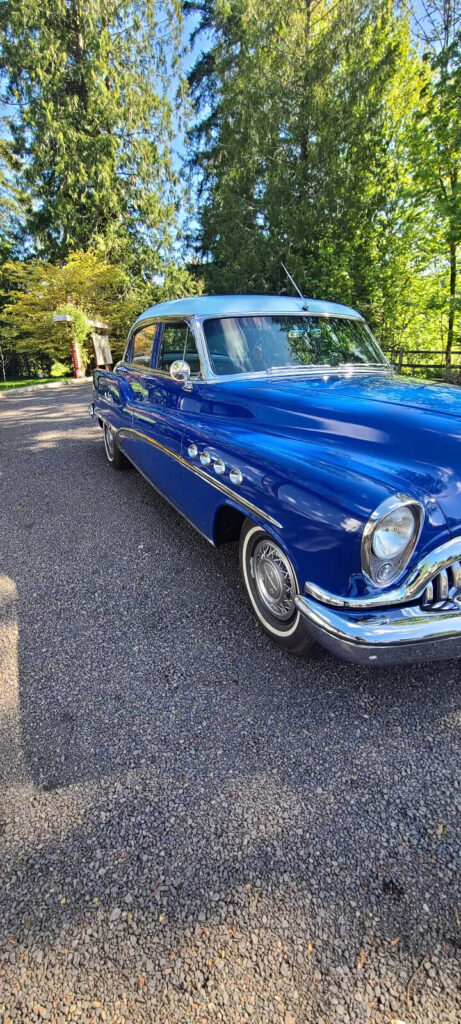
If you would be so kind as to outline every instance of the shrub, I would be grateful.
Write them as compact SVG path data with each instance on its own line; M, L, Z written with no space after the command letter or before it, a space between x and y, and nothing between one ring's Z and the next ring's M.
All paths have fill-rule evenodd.
M52 363L50 374L51 377L56 377L56 378L68 376L72 373L70 363L66 363L56 360Z

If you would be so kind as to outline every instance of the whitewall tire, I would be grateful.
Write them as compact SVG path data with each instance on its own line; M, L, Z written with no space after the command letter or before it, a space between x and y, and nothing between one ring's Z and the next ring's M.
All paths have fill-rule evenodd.
M114 469L125 469L128 465L128 461L118 447L116 440L116 432L108 423L104 423L103 428L103 435L105 452L107 460Z
M266 633L280 645L293 653L304 654L314 646L314 642L301 615L293 600L299 591L296 576L291 562L279 544L264 530L247 518L242 528L240 539L240 563L243 578L252 609Z

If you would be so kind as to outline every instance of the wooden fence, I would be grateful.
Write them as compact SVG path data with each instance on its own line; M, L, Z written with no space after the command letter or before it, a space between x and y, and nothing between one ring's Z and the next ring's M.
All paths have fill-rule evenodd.
M414 374L421 377L428 376L445 380L457 377L461 381L461 348L452 349L450 366L445 365L445 352L440 350L416 349L407 349L403 347L395 347L385 351L398 372L405 374Z

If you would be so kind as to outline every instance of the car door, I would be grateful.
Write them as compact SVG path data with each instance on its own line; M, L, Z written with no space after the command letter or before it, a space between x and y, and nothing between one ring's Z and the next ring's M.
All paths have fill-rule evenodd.
M195 399L192 393L180 382L174 380L170 375L170 365L177 359L188 359L192 378L200 374L200 364L194 337L189 324L183 320L171 320L155 325L154 342L151 366L141 370L134 370L132 363L130 381L134 396L131 406L132 416L131 449L128 453L137 466L162 493L181 509L182 505L181 493L182 489L181 453L184 430L184 416ZM133 354L136 349L136 337L134 338Z

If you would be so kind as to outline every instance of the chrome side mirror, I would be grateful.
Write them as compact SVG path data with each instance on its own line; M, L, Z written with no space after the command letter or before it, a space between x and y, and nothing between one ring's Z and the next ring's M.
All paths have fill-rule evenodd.
M178 359L171 363L170 368L170 375L175 381L186 384L189 379L191 371L188 363L184 360Z

